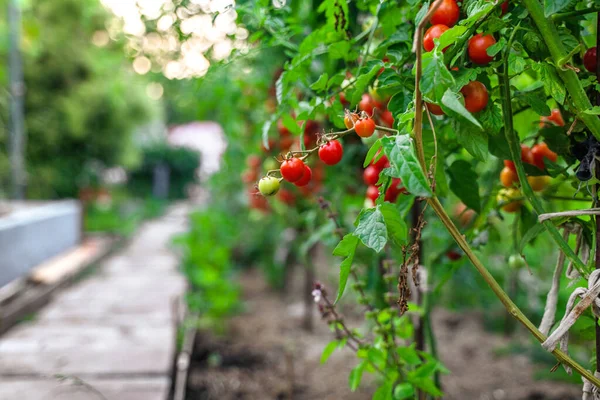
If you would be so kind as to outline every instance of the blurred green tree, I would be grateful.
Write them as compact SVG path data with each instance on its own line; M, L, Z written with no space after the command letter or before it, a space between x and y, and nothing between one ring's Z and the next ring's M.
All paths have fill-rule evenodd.
M30 198L58 198L76 195L84 166L92 160L107 165L121 164L126 166L136 162L137 158L131 135L134 128L150 118L153 113L153 105L144 92L146 80L133 72L124 52L124 41L110 39L106 30L110 16L97 0L30 0L23 4L23 36L22 45L26 88L25 105L27 141L26 157L28 178L26 195ZM0 152L0 177L3 189L7 187L6 151ZM0 146L6 148L6 129L1 129ZM4 63L0 68L0 78L6 86ZM0 93L0 104L7 102L7 91ZM6 31L5 13L0 29ZM0 49L5 55L6 45L2 43Z

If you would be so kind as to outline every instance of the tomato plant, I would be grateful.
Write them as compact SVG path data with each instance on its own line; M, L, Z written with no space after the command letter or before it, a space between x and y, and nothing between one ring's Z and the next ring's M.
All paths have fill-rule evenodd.
M433 306L443 302L438 291L426 292L424 286L467 296L453 286L462 284L457 271L439 264L451 260L457 265L469 262L498 302L563 365L583 376L590 385L600 385L600 380L569 355L564 334L572 328L559 318L572 310L557 310L557 304L574 304L579 292L583 306L593 301L597 273L594 246L597 235L595 219L597 177L594 168L599 150L600 126L595 68L585 50L596 41L596 28L588 15L597 10L584 1L542 1L503 2L484 0L446 0L398 2L322 0L311 11L292 3L278 8L251 2L256 7L241 7L238 19L247 23L253 39L266 47L280 47L282 71L271 84L275 108L251 115L261 121L249 135L281 161L280 168L270 168L259 192L271 193L276 182L303 195L303 210L325 228L302 226L317 239L333 238L332 255L340 258L336 293L328 292L321 283L313 288L319 311L336 336L322 356L325 361L336 348L347 347L356 353L356 365L350 375L351 390L356 390L364 373L377 375L374 399L442 397L439 375L446 371L436 354L435 337L428 319ZM525 263L530 266L536 279L567 296L560 303L551 296L540 298L556 312L548 317L502 287L506 283L497 269L516 270ZM337 303L343 298L361 311L372 334L365 337L346 325ZM570 276L586 282L569 303L573 289L560 282L543 282L555 272L549 266L560 265L559 276L567 259ZM272 138L293 137L297 142L270 151ZM330 179L317 180L317 165L323 166ZM582 340L588 353L595 350L590 341ZM347 290L354 290L355 298L343 297ZM306 184L301 190L287 183ZM542 317L540 325L530 319Z

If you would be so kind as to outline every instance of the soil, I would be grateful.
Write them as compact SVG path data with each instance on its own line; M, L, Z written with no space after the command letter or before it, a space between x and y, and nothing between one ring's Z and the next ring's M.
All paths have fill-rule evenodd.
M188 381L187 400L231 400L235 399L254 400L288 399L301 400L363 400L372 398L373 381L365 376L362 386L354 393L348 389L348 374L357 363L351 349L336 350L326 364L320 365L321 351L332 338L331 332L315 311L313 333L302 329L303 307L301 300L302 276L295 276L293 287L284 294L269 289L259 271L249 270L241 276L246 311L232 319L225 338L205 333L199 334ZM457 314L437 309L433 315L433 323L437 338L441 360L451 372L441 380L446 400L572 400L581 398L581 386L561 382L537 381L532 378L536 368L526 355L513 354L500 356L497 350L506 347L515 340L487 332L483 328L481 314L474 312ZM353 320L346 315L347 324L356 327L360 326L359 315Z

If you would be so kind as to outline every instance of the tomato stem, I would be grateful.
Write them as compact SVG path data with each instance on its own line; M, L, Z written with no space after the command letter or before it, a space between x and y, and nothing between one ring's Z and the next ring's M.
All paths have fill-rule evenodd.
M512 106L510 88L510 80L508 72L508 59L518 28L513 30L503 55L502 72L499 73L502 104L502 111L504 122L504 128L505 134L510 150L512 159L516 168L518 177L521 185L523 194L532 205L535 211L539 215L545 213L544 209L540 200L535 194L528 181L521 157L521 152L520 141L518 135L514 130L513 125ZM572 262L582 276L588 276L585 265L563 239L561 234L551 221L544 221L543 224L550 235L559 247Z

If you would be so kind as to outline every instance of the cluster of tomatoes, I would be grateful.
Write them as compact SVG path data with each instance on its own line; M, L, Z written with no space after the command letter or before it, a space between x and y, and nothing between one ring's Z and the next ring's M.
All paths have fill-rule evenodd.
M514 163L510 160L504 160L504 167L500 174L500 180L504 188L500 190L497 196L498 203L503 203L502 209L507 212L516 212L521 208L522 202L518 200L521 196L521 192L518 188L519 181ZM541 142L531 147L521 144L521 160L523 163L533 165L542 170L546 170L545 159L556 162L558 157L556 153L549 149L546 143ZM541 117L540 122L540 128L549 125L564 126L564 121L560 112L558 109L554 109L549 117ZM547 187L551 179L549 176L528 176L527 180L534 191L542 191Z
M442 4L438 7L432 16L431 21L432 26L427 30L424 36L423 47L428 52L434 49L435 46L434 39L439 39L443 33L458 22L460 14L460 9L455 0L443 0ZM464 98L464 105L467 110L472 113L476 113L483 110L487 106L489 98L488 91L484 84L478 81L471 81L460 90ZM497 42L492 35L475 34L469 41L467 50L470 61L475 64L480 65L487 65L495 58L487 55L487 49ZM428 111L435 115L442 115L445 113L439 105L431 103L426 103ZM501 5L503 15L508 9L508 0Z
M369 207L373 206L380 194L379 185L380 175L384 168L388 168L390 165L388 158L383 154L376 162L377 156L375 158L371 163L363 172L363 180L366 185L368 185L366 193L366 202ZM408 193L406 189L402 186L402 182L400 178L392 178L391 184L390 184L385 193L384 200L389 202L394 203L399 195Z

